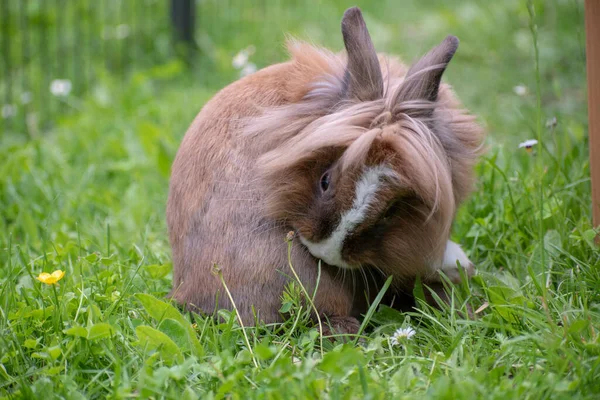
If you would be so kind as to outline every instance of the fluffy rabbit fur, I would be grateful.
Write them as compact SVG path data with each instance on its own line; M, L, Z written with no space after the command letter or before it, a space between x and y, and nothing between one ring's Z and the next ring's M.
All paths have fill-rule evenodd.
M254 313L265 322L280 321L281 293L292 275L288 265L286 234L293 230L296 236L292 243L291 262L310 294L316 286L319 260L323 260L321 275L314 306L340 331L356 331L359 317L385 277L393 275L393 294L410 293L417 276L427 283L440 284L440 269L454 281L460 280L459 264L471 275L474 267L458 245L448 240L457 206L467 197L473 182L473 167L481 148L483 133L473 117L463 110L448 85L440 82L443 73L458 47L458 39L450 36L409 68L393 58L376 53L359 8L347 9L341 24L346 54L337 54L299 42L290 42L291 61L267 67L224 88L202 109L187 132L173 164L167 215L174 269L173 298L195 310L211 313L216 307L232 308L219 279L210 272L218 264L244 323L254 323Z

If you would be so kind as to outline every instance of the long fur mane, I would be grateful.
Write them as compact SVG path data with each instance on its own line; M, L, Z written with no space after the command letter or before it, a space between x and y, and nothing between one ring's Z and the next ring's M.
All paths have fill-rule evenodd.
M326 148L344 149L341 160L343 169L363 162L375 141L387 142L405 157L415 180L435 182L435 193L427 193L426 197L433 199L432 212L441 211L450 225L452 220L456 207L468 194L472 185L472 167L482 150L483 132L473 117L461 108L448 85L442 84L437 101L405 100L407 88L416 86L414 81L407 85L406 67L396 59L379 54L384 84L383 97L366 102L344 97L345 54L335 54L325 49L291 39L287 44L292 59L291 90L301 96L299 101L266 110L260 115L250 120L245 127L245 135L260 136L264 145L263 154L258 161L259 171L267 181L286 175L281 172L311 158ZM453 199L452 204L441 204L440 198ZM414 74L409 79L418 80L422 74ZM273 185L273 190L285 190Z

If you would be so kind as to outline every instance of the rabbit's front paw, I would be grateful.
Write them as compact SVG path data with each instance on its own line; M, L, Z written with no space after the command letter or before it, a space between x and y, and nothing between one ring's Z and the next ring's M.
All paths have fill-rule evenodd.
M461 279L459 268L460 267L464 268L467 277L472 277L475 272L475 266L468 258L462 249L457 243L448 240L441 269L448 278L454 283L459 283Z
M330 317L323 321L323 336L348 335L354 335L358 333L360 327L360 323L356 318L349 316L342 317L338 316L333 316L335 317Z

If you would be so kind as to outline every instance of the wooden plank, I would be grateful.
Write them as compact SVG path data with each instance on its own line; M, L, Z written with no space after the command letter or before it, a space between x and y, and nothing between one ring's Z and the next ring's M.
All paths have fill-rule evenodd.
M597 228L600 224L600 0L585 0L586 47L588 98L589 135L590 155L590 167L592 191L592 202L593 224Z

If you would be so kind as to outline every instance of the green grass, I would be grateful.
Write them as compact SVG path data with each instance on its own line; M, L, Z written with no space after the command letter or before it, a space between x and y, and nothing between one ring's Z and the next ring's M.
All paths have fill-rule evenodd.
M249 12L234 0L209 25L210 3L206 1L205 20L197 36L203 53L191 70L176 61L133 71L127 80L103 72L86 95L72 94L63 105L70 111L53 121L54 129L35 135L25 131L4 132L0 142L0 398L340 398L498 398L597 398L600 394L600 253L593 243L594 231L591 225L586 105L583 6L581 0L535 2L539 55L538 75L526 1L409 1L401 7L394 1L361 2L377 48L413 59L451 32L461 38L461 47L447 74L465 104L479 116L489 133L488 152L479 165L477 190L457 216L453 235L478 265L479 274L467 285L455 289L453 307L440 311L423 306L405 315L383 307L374 312L361 341L322 341L298 301L300 288L292 287L282 296L282 306L290 309L292 317L281 325L247 327L245 334L231 313L221 311L227 324L181 313L163 299L171 284L171 265L164 216L170 164L187 125L219 86L237 76L230 62L236 52L252 43L257 49L251 60L261 66L283 59L283 31L340 49L339 19L348 2L332 1L310 8L297 1L281 2L267 10L268 24L259 23L260 9ZM411 325L418 333L401 346L392 346L388 339L393 330ZM67 273L57 286L42 285L35 276L60 269ZM531 154L517 147L521 141L539 136L542 140ZM465 317L466 306L481 310L473 320ZM528 88L524 96L513 93L517 84ZM554 117L558 124L545 124Z

